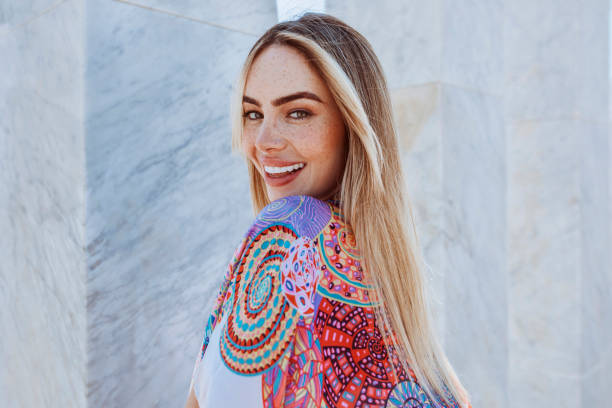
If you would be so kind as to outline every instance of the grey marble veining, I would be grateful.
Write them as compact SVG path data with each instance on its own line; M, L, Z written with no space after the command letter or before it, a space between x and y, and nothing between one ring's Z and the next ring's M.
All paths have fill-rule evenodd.
M468 88L501 96L504 91L503 61L503 20L506 6L504 0L486 1L467 1L446 0L439 1L442 37L439 45L440 51L440 74L438 80L464 88Z
M200 20L226 28L258 36L263 33L266 29L276 23L276 5L275 0L261 0L257 1L241 0L233 0L228 8L228 3L210 0L182 0L178 2L171 0L132 0L128 3L141 5L191 18Z
M509 262L509 331L510 347L509 392L517 406L528 404L546 404L568 407L580 407L581 341L580 289L581 273L580 249L581 244L580 223L580 176L577 170L579 165L580 135L586 128L570 120L549 122L521 122L508 126L508 192ZM563 393L553 391L564 389Z
M563 407L601 406L611 384L609 379L612 307L609 294L612 286L611 246L609 225L610 213L609 179L610 175L608 87L600 85L608 82L608 2L596 0L579 5L571 2L540 4L521 1L508 3L504 21L504 71L506 86L504 105L508 141L509 269L509 322L510 344L509 391L517 406L546 404Z
M64 2L25 24L16 24L29 11L38 11L43 2L2 2L2 12L11 11L9 22L0 26L0 54L2 77L0 81L0 227L2 234L0 242L0 331L0 406L8 408L29 407L84 407L86 403L86 329L84 237L85 211L85 161L83 131L83 56L79 41L82 37L83 3L75 0Z
M445 285L446 341L449 358L465 381L468 390L472 390L473 406L506 406L507 337L506 258L505 218L506 204L505 184L506 170L502 105L499 97L454 86L444 86L441 103L443 127L442 140L442 186L444 193L444 209L443 245L447 264L445 270Z
M424 2L415 2L387 0L377 2L374 8L369 1L361 0L348 2L335 0L327 0L326 11L342 19L360 32L370 41L382 64L391 89L439 81L499 94L503 88L501 40L502 36L501 25L503 14L502 1L474 2L451 2L439 0Z
M505 116L510 120L531 119L551 119L580 118L591 120L607 121L607 88L600 81L608 81L608 28L609 0L591 0L584 2L565 1L561 2L548 0L536 3L526 0L504 1L503 41L504 49Z
M403 170L408 194L412 209L417 232L423 252L426 270L426 276L429 292L427 297L435 319L436 330L440 334L441 342L445 345L444 280L444 272L446 265L444 255L443 235L444 221L444 194L441 186L442 168L439 164L442 154L441 88L440 84L430 84L391 90L391 96L395 120L401 148Z
M206 320L227 264L253 217L244 162L230 153L229 104L230 90L243 58L256 37L119 2L94 1L88 3L87 82L87 177L88 331L89 335L88 364L89 402L91 406L128 406L169 407L184 403L195 358L200 348Z
M440 47L442 36L442 22L439 17L439 0L428 2L418 2L385 0L377 2L376 7L372 7L370 2L363 0L350 1L326 0L326 12L338 17L364 35L371 44L380 60L388 80L389 87L393 89L439 80L440 74Z
M0 24L6 24L12 26L23 24L60 5L68 0L5 0L0 3Z

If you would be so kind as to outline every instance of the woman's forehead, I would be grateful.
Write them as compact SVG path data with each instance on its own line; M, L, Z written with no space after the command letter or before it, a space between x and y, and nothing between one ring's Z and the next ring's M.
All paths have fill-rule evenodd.
M273 100L288 94L296 92L308 91L318 94L322 99L326 97L328 92L327 87L323 80L303 54L294 48L286 45L271 45L265 49L255 58L246 77L245 96L257 99Z

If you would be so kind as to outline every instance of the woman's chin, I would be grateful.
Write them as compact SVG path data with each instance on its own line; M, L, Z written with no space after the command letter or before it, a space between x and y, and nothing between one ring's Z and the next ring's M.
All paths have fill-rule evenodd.
M299 195L308 195L308 193L300 190L286 190L280 191L277 189L272 189L268 188L268 196L270 201L275 201L275 200L290 196Z

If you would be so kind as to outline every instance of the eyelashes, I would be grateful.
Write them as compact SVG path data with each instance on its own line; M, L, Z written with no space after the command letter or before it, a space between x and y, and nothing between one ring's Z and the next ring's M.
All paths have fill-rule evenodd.
M252 113L259 114L258 112L254 111L246 111L248 112L244 112L242 116L247 119L251 120L255 120L257 118L253 118L249 116Z
M309 112L305 110L294 110L296 111L292 111L289 115L291 115L295 113L299 113L301 115L297 115L300 117L291 117L298 120L302 120L305 119L311 115L310 112Z
M302 120L306 119L312 115L309 111L301 109L299 109L291 112L287 115L292 119L297 120ZM250 120L254 120L261 119L262 115L259 112L255 111L245 111L242 116L247 119ZM259 115L259 117L254 117L250 115L252 114ZM291 116L295 114L297 115L295 116Z

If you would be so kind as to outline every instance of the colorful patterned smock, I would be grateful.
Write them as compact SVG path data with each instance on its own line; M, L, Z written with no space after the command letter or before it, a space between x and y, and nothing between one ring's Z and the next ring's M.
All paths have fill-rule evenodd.
M200 408L292 407L435 407L418 382L413 372L400 371L394 376L389 355L384 345L385 340L375 324L373 291L366 281L366 272L361 264L353 233L344 221L337 202L320 200L307 196L290 196L272 202L263 209L245 235L229 266L205 330L203 345L197 357L191 381Z

